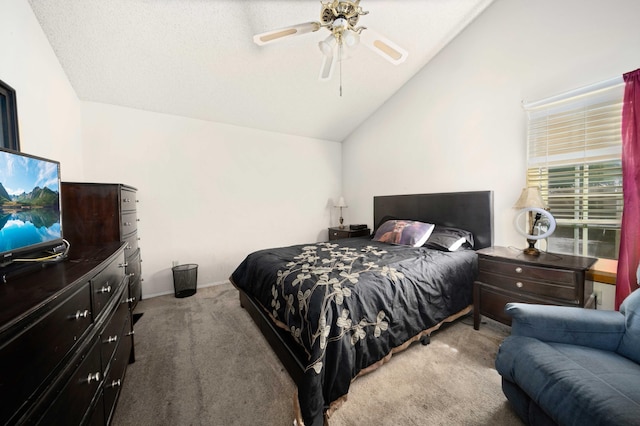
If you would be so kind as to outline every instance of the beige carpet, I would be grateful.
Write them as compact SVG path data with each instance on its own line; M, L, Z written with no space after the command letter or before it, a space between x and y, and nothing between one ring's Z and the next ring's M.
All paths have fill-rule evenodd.
M136 362L129 366L112 425L243 425L287 426L292 424L294 384L246 312L240 307L237 291L229 284L199 289L195 296L179 299L170 295L141 301L136 311L145 313L135 326L135 344ZM471 318L467 317L433 334L430 345L414 344L407 350L394 356L383 368L358 379L352 384L348 400L330 419L330 426L366 425L522 425L501 392L500 378L492 366L499 343L510 332L506 326L490 321L477 331L473 330Z

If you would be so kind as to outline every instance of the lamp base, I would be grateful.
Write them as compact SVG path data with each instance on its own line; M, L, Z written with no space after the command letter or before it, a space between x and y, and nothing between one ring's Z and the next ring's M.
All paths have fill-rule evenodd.
M342 215L339 219L340 224L339 227L340 229L344 229L346 227L343 224L343 220L344 222Z
M540 251L536 248L535 247L536 240L527 239L527 241L529 245L530 246L522 250L525 255L535 256L539 256L540 255Z

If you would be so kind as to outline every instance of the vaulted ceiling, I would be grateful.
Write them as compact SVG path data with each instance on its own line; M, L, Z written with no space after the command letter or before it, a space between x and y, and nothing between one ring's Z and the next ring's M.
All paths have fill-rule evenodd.
M361 17L359 24L376 30L409 52L408 59L400 65L393 65L363 46L358 47L351 58L344 60L329 82L318 80L322 56L317 44L329 34L327 29L286 39L266 46L258 46L251 41L254 34L291 25L320 19L321 1L314 0L28 0L71 83L80 99L187 117L333 141L342 141L410 79L490 4L492 0L361 0L360 6L370 14Z

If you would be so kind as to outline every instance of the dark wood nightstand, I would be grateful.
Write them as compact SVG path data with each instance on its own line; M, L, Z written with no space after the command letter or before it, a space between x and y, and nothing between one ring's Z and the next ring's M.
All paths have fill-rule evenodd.
M479 329L480 316L483 315L511 326L511 318L503 312L505 304L509 302L518 302L596 308L596 303L592 281L585 282L585 273L597 259L592 258L550 253L542 253L538 256L530 256L515 248L497 247L490 247L477 251L479 272L478 279L474 283L474 329Z
M357 237L364 236L370 236L370 230L369 228L354 230L351 229L347 226L343 227L345 228L333 227L328 228L329 241L334 240L340 239Z

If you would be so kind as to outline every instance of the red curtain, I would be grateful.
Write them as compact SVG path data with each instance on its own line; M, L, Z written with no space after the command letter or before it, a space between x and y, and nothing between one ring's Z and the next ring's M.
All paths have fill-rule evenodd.
M624 206L622 218L620 248L617 273L615 305L616 311L627 296L638 287L638 279L637 274L640 261L640 69L624 74L625 89L622 118L622 157L623 191Z

